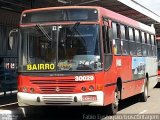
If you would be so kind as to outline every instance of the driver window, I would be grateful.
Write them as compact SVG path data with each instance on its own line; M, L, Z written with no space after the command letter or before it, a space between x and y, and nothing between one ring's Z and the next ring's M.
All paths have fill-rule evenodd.
M108 19L106 20L108 21L104 20L104 25L102 26L103 42L104 56L104 69L107 70L108 70L111 65L112 61L111 46L111 45L110 41L111 43L110 38L111 40L110 36L110 32L111 28L109 28L109 20Z
M103 43L104 53L107 54L111 54L111 49L109 37L109 31L107 26L105 25L102 27L103 31L102 29L103 33Z

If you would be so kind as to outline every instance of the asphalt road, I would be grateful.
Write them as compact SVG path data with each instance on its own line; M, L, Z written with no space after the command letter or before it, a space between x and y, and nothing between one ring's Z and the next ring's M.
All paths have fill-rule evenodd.
M20 108L18 107L17 103L16 94L5 96L7 97L0 96L0 120L69 120L111 120L122 120L126 119L127 120L132 119L137 120L141 119L150 120L160 120L160 83L158 83L155 88L149 91L149 97L147 102L139 102L138 97L135 96L124 100L120 102L118 114L114 116L107 116L106 113L102 112L102 108L88 107L35 107L31 107L26 109Z

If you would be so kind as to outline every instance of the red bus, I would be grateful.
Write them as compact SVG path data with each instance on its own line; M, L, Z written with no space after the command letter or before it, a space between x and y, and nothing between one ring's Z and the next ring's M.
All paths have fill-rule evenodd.
M158 62L158 81L160 81L160 37L156 37L157 43L157 50Z
M139 94L142 101L147 101L148 93L148 89L156 85L157 81L157 50L155 38L155 28L148 26L126 17L101 7L87 6L66 6L64 7L54 7L26 10L21 14L20 27L18 31L19 35L19 53L18 74L19 72L18 81L18 102L19 106L84 106L104 106L101 108L108 109L109 114L117 114L119 101L131 96ZM13 39L11 32L10 36L11 40Z

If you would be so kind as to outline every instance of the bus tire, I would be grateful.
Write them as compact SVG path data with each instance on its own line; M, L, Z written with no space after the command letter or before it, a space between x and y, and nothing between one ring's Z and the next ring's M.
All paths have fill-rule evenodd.
M107 113L110 115L114 115L118 112L119 98L118 89L117 87L114 93L114 102L107 106L106 105L107 109Z
M141 102L146 102L148 98L148 81L146 79L145 82L144 86L143 91L140 95L140 97L139 97Z

